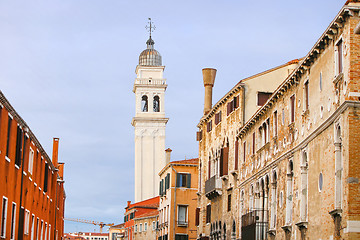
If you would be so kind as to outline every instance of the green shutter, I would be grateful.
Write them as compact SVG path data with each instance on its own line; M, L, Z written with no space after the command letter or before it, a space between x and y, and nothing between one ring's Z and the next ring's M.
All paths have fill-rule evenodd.
M180 173L177 173L176 180L176 186L179 187L180 187L180 177L181 177Z
M167 189L171 188L170 187L170 173L168 173L167 176Z
M187 174L187 188L191 188L191 174Z
M159 183L159 195L161 196L162 193L161 188L161 180Z

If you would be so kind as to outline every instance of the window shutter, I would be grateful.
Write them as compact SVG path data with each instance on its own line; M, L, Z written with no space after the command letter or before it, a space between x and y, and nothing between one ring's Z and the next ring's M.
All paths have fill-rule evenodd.
M198 131L196 136L196 140L199 141L203 140L202 139L202 131Z
M228 159L229 147L225 147L223 153L223 175L228 175Z
M180 187L180 176L181 178L180 173L177 173L176 180L176 186L179 187Z
M191 188L191 174L187 174L187 188Z
M236 98L236 108L238 108L240 103L239 98L240 100L240 98L239 94Z
M238 146L239 144L237 139L235 142L235 170L238 170Z
M170 187L170 173L168 173L167 176L167 188L165 189L169 189Z
M231 102L227 103L227 117L230 113Z
M272 94L273 93L259 92L258 93L258 106L263 106Z
M159 195L161 196L162 193L161 188L161 180L159 183Z
M195 226L199 226L200 214L200 208L196 208L196 215L195 222Z
M220 158L220 176L221 176L225 175L223 173L223 149L221 149Z

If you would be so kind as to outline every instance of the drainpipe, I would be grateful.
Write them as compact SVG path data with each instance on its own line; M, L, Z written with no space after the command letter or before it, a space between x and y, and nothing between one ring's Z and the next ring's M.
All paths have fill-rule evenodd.
M173 239L175 239L175 230L176 220L175 222L176 218L175 220L176 212L176 199L177 183L177 174L178 172L173 168L175 167L171 166L172 170L174 171L176 175L175 180L174 196L174 202L173 200L174 205L173 214L174 212L173 221Z

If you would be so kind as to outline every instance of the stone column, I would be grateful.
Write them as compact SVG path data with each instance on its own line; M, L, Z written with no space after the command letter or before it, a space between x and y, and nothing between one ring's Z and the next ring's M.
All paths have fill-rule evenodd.
M300 221L302 222L306 222L307 218L307 193L308 189L307 182L307 167L305 164L300 167L301 169L301 192L300 211Z
M270 225L270 229L274 229L275 228L276 216L276 207L277 201L276 190L277 184L278 183L274 182L272 183L271 184L271 208Z
M341 182L342 176L342 168L341 149L341 142L335 142L335 209L341 209L341 205L342 197L341 199L342 191L342 180Z
M287 176L287 189L286 206L286 225L290 224L292 220L292 203L293 199L292 186L293 173L288 173Z

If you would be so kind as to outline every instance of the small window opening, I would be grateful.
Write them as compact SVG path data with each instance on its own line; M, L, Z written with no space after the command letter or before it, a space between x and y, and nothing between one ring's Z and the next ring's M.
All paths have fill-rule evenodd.
M148 112L148 97L144 95L143 97L142 95L141 108L142 112Z
M159 96L155 96L154 98L153 105L153 111L156 112L160 112L160 101Z

